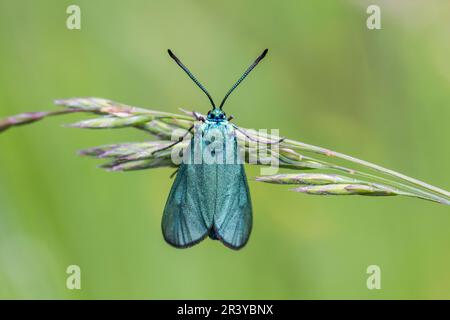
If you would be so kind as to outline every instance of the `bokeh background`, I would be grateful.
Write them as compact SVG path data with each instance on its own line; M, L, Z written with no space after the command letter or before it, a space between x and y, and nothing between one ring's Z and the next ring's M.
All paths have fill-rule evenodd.
M179 107L207 111L208 100L165 53L171 47L213 94L218 101L262 49L270 47L269 55L229 99L225 110L235 116L237 125L255 128L279 128L282 135L366 159L449 190L449 166L450 5L449 1L360 1L175 1L1 0L0 5L0 117L28 111L55 109L53 99L81 96L96 96L175 113ZM81 119L76 115L48 119L30 126L10 130L0 135L0 298L75 299L112 298L165 299L295 299L338 298L381 299L450 299L450 209L445 206L410 198L318 197L288 192L288 187L250 183L254 209L254 228L249 244L237 253L209 240L187 250L177 250L164 243L160 228L161 214L172 182L169 168L128 173L109 173L96 168L97 161L76 156L78 149L109 143L146 140L146 135L131 129L98 131L65 128L61 125ZM72 264L81 266L83 290L66 290L66 267ZM82 30L66 29L66 7L72 3L81 6ZM367 5L379 4L382 11L382 30L366 29ZM382 273L382 290L366 289L367 265L380 265ZM258 174L258 168L246 168L249 179Z

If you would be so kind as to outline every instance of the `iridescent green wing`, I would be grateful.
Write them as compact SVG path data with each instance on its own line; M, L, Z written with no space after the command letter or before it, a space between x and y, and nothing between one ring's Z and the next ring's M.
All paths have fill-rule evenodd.
M187 163L182 163L180 167L170 192L164 211L162 221L162 228L164 239L170 244L178 248L185 248L194 245L202 240L208 235L212 225L212 216L214 211L213 202L210 202L210 194L204 189L211 184L205 178L212 176L204 165L200 164ZM194 143L202 143L201 139L192 139L190 152L194 150Z
M217 192L214 219L214 229L217 236L225 245L233 249L240 249L247 243L252 229L252 208L249 189L245 172L244 165L239 162L239 149L235 135L231 128L228 126L227 131L233 133L227 137L232 140L226 144L229 152L234 155L234 163L217 164L216 182Z

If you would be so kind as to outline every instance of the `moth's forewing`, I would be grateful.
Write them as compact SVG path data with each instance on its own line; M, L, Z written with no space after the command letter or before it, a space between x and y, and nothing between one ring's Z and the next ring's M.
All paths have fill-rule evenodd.
M216 182L217 190L216 203L213 223L215 231L218 237L224 244L233 249L240 249L247 243L252 229L252 208L249 189L243 163L241 163L240 154L234 130L231 126L227 125L222 128L225 132L226 136L228 140L225 147L227 155L233 155L233 163L217 164L217 178Z
M198 150L199 146L202 142L201 135L200 138L191 139L190 147L186 151L189 157L184 157L183 163L181 164L167 200L163 214L162 223L162 228L164 239L170 244L179 248L185 248L193 245L199 242L207 236L212 226L214 207L208 200L210 197L209 192L205 192L205 186L208 182L205 181L205 177L211 176L207 169L201 164L195 164L197 160L194 157L194 150ZM200 134L203 130L203 126L197 128Z

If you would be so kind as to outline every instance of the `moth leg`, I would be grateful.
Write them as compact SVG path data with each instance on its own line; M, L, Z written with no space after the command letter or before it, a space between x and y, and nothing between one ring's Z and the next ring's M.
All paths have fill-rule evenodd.
M183 136L179 137L178 141L176 141L167 146L164 147L156 150L152 153L154 154L170 148L174 146L183 141L186 136L191 132L194 127L194 125L192 125L186 132Z
M178 167L170 176L170 180L171 179L178 173L179 169Z
M194 117L197 121L205 122L205 118L200 114L196 113L198 112L192 111L192 113Z
M204 116L200 114L195 111L190 111L182 108L178 108L182 111L188 114L191 114L194 118L194 119L198 121L205 122L205 120Z
M230 121L234 118L233 115L230 115L227 120L228 121Z
M278 144L285 140L285 137L283 137L275 141L263 141L258 138L253 137L249 135L246 131L233 124L232 123L233 128L234 128L243 134L250 140L256 142L270 145L273 144Z

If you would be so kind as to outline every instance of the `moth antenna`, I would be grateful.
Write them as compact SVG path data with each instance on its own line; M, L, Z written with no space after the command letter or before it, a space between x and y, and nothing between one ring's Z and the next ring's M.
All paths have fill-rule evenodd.
M189 70L173 53L170 49L168 49L168 53L173 60L183 69L186 73L208 97L213 108L217 108L215 106L215 104L211 96L204 86L199 82L196 78Z
M266 55L268 51L268 49L265 49L261 54L261 55L257 57L257 58L244 73L238 80L231 88L225 96L222 101L219 108L222 109L223 106L228 97L237 87L248 75L258 64Z

